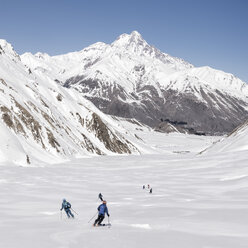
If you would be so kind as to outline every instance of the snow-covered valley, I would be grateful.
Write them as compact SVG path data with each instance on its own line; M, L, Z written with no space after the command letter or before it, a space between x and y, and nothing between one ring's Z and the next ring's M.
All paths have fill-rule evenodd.
M91 158L75 159L69 162L55 165L21 167L9 164L0 166L1 203L0 242L0 247L11 248L24 247L47 248L108 247L130 247L209 248L242 248L248 246L248 197L248 155L247 150L222 152L215 154L210 153L199 155L199 151L210 145L216 138L177 134L147 133L140 137L146 139L154 149L160 150L158 154L134 155L100 156ZM96 208L100 203L97 196L100 191L108 203L111 227L92 227L93 221L87 223L93 215L97 212ZM74 220L67 219L64 212L61 219L60 207L63 198L67 199L78 214ZM153 189L152 195L141 187L150 184ZM107 216L103 222L108 222Z
M248 248L248 198L248 138L248 85L234 76L208 67L197 68L182 60L161 52L146 42L139 33L133 31L130 35L124 34L111 44L97 43L78 52L52 57L46 54L26 54L19 56L8 42L0 39L0 197L1 201L0 248L34 248L123 247L213 248ZM97 197L100 191L108 203L111 227L92 227L96 209L100 202ZM59 211L63 197L67 199L78 214L74 220L67 219L65 213ZM149 184L153 188L152 194L141 186ZM207 136L203 134L217 134L226 136ZM153 129L155 122L160 124Z

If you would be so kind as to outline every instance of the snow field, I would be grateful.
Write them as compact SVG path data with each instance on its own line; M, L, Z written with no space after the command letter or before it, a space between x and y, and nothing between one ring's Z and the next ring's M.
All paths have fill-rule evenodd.
M236 248L247 247L248 243L247 229L248 225L248 196L247 163L248 155L240 151L236 156L219 155L207 156L197 156L190 154L167 155L115 156L107 156L75 160L68 163L44 167L30 167L0 166L0 182L1 188L0 195L2 212L0 226L1 237L0 246L8 248L23 247L58 247L62 248L81 247L125 247L214 248ZM96 208L101 203L97 198L100 191L108 203L109 210L112 227L104 227L92 228L92 223L86 223L97 212ZM67 219L64 212L60 215L60 209L63 197L72 204L72 208L79 214L74 221ZM147 190L142 189L143 184L150 184L154 193L150 195ZM106 216L104 223L108 221Z

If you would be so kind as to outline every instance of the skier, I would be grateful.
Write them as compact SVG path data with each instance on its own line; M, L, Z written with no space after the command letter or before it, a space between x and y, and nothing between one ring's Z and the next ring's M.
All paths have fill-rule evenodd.
M145 185L143 185L143 189L145 189Z
M103 201L103 196L100 192L98 196L101 201Z
M150 185L148 184L147 188L148 186L148 189L150 189Z
M63 199L62 206L60 210L61 211L64 209L69 219L70 217L74 218L74 216L71 212L70 207L71 209L71 204L70 203L65 200L67 199Z
M105 212L109 218L109 216L110 216L108 212L108 209L106 205L107 203L104 199L103 202L97 209L98 211L98 217L95 221L93 225L94 226L99 226L103 225L101 223L105 217Z

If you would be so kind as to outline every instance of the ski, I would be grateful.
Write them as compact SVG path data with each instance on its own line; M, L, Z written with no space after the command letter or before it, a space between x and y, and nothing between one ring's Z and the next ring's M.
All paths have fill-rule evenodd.
M108 224L102 224L94 226L93 224L93 227L99 227L108 226L108 227L112 226L111 223L106 223Z

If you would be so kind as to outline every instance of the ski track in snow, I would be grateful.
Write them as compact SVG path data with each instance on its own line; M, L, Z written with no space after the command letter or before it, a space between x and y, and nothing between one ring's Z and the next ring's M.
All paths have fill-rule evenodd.
M100 247L128 247L209 248L239 248L248 247L248 196L247 163L248 155L244 152L239 152L236 157L224 155L212 156L197 156L190 154L173 156L164 154L135 156L108 156L76 160L68 163L44 167L26 167L0 166L1 200L0 247L9 248L25 247L48 248ZM108 202L112 227L92 227L93 220L88 224L89 219L97 212L96 208L100 203L97 197L100 191ZM65 213L59 211L63 197L67 199L78 214L74 220L67 219ZM145 184L150 184L153 189L153 195L141 188ZM108 223L107 216L103 223Z

